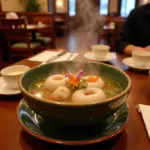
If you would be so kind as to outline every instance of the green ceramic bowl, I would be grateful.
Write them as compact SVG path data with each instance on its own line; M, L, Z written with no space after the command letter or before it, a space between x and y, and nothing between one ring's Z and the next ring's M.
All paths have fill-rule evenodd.
M20 80L20 81L19 85L25 99L31 109L32 109L38 114L54 123L59 124L57 125L72 126L83 126L92 125L101 122L114 113L125 102L129 92L130 91L131 83L129 78L125 73L110 65L104 64L103 63L89 62L76 61L76 62L67 61L65 62L60 62L43 65L34 68L25 73ZM53 74L57 73L66 72L68 71L68 69L72 71L78 71L82 69L87 73L89 74L102 75L119 83L122 88L122 92L119 94L113 97L102 103L90 104L81 105L79 104L73 104L65 102L45 101L32 95L28 91L30 84L37 80L41 77L49 74Z

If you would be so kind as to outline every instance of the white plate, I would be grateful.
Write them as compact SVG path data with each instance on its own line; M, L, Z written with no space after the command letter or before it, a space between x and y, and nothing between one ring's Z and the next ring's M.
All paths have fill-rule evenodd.
M13 89L9 87L8 86L6 82L4 81L2 77L0 77L0 95L14 95L19 94L22 92L18 89Z
M134 69L139 70L144 70L142 71L150 70L150 64L144 67L139 67L135 65L134 65L132 57L128 57L128 58L123 59L123 63L128 66Z
M106 62L110 61L116 58L116 53L111 52L110 51L104 59L96 59L92 52L88 52L86 53L85 53L84 57L89 60L95 61Z

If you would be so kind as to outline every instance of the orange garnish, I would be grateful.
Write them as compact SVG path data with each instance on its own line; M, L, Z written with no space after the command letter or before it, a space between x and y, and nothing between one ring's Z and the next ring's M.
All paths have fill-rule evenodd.
M70 78L71 81L76 81L76 76L74 74L70 74L69 78Z
M71 84L75 86L79 86L78 85L80 81L79 80L75 81L70 80L68 81L70 85Z
M89 76L87 80L89 82L95 82L100 78L97 76Z
M50 97L50 101L51 100L55 101L56 99L54 97Z
M68 79L69 84L71 84L75 86L79 86L78 85L80 81L79 79L77 80L75 75L74 74L70 74L69 77L69 81Z

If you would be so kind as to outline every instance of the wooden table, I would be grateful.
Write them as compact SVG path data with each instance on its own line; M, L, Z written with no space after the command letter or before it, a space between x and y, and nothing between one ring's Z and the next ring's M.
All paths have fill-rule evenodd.
M35 41L36 41L36 32L43 30L45 30L51 27L51 25L40 25L32 24L28 24L27 26L27 30L32 32L32 40Z
M112 64L123 70L130 76L132 83L132 88L128 98L127 101L131 106L132 108L132 118L130 123L123 133L118 136L110 140L105 142L83 147L67 147L63 146L55 145L41 141L31 136L21 129L21 128L16 118L16 108L18 104L21 99L21 95L15 96L5 97L7 96L1 96L0 99L0 115L1 119L0 124L0 150L49 150L65 149L70 150L74 149L93 150L97 149L106 150L150 150L150 142L148 138L142 118L135 108L139 103L144 104L149 104L150 106L150 95L149 90L150 84L148 87L148 73L138 73L131 70L128 70L128 67L122 64L122 59L126 56L118 54L118 58L117 59L112 61ZM30 62L26 59L16 63L19 64L24 64L33 67L39 64L40 63L34 62Z

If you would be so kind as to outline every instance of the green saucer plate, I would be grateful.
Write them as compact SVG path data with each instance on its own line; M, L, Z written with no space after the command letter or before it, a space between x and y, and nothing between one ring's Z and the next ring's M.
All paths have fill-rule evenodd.
M92 144L104 141L110 139L114 137L120 133L126 128L130 121L131 117L131 110L129 106L125 103L121 106L119 110L106 120L103 120L101 124L98 124L92 127L80 128L65 127L59 126L47 120L45 120L34 112L32 109L30 109L26 102L23 100L21 100L17 108L17 117L20 124L23 129L31 135L37 138L51 143L65 145L85 145Z

